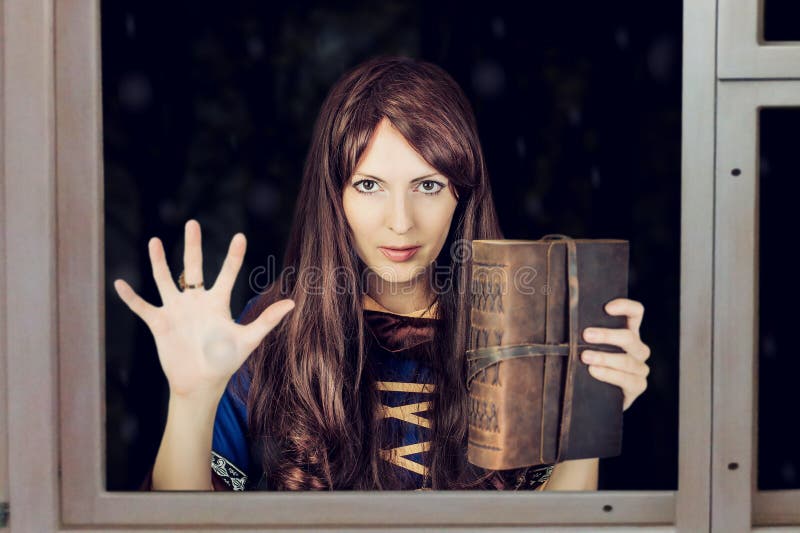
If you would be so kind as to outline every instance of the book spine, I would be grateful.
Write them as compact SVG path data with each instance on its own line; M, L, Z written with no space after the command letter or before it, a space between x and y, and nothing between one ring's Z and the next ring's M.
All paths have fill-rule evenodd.
M504 257L499 255L502 247L492 246L486 243L473 242L471 286L470 336L469 348L474 350L491 346L498 346L503 344L505 303L504 296L508 290L508 264ZM499 469L503 447L500 430L500 409L496 401L500 384L500 364L496 364L480 371L470 383L469 402L468 461L484 468Z

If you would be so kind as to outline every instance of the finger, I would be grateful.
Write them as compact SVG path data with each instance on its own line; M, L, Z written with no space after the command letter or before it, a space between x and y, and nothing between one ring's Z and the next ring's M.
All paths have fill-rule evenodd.
M268 307L252 322L245 326L244 341L250 350L254 349L275 326L283 319L286 314L294 308L295 304L293 300L289 299L285 299L274 303Z
M192 219L186 222L185 229L184 262L184 280L187 286L197 284L203 282L202 261L201 232L199 223L196 220Z
M589 342L597 344L604 344L617 346L630 353L636 350L640 341L637 334L630 329L622 328L603 328L591 327L584 330L584 339Z
M646 390L647 386L647 379L614 369L591 365L588 369L590 375L599 380L620 387L623 393L624 399L624 403L623 410L627 409L634 400Z
M220 272L214 284L210 290L216 292L226 295L229 301L233 286L242 264L246 248L246 237L241 233L237 233L232 239Z
M166 261L165 253L162 242L156 237L152 237L148 243L148 248L150 257L153 276L163 303L165 303L178 294L178 289L174 282L169 268Z
M637 332L639 331L644 312L644 308L643 304L637 301L624 298L617 298L607 303L604 308L608 314L617 316L622 315L627 316L627 327Z
M630 352L632 356L639 360L643 362L647 360L650 357L651 353L650 347L647 344L641 343L641 348L633 352Z
M591 350L584 350L581 355L581 359L584 363L592 365L616 369L625 372L643 377L647 377L650 371L650 367L642 361L634 358L628 354L616 354Z
M147 302L142 298L130 287L128 283L121 279L116 279L113 284L118 295L127 306L148 325L151 323L158 308Z

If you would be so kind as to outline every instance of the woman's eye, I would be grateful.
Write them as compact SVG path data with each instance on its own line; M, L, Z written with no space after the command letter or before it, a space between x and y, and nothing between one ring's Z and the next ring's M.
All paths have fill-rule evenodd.
M374 192L376 183L374 180L360 180L354 184L354 186L358 192L365 194L370 194ZM359 186L364 186L364 190L360 189Z
M421 186L424 193L429 194L436 194L445 188L444 184L432 180L429 180L421 182ZM440 187L437 189L436 187Z

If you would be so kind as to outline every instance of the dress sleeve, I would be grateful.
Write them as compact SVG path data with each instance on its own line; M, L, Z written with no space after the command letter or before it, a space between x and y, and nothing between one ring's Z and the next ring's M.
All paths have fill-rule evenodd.
M211 458L212 479L215 490L223 490L244 491L260 478L258 465L250 460L250 444L248 436L247 411L245 401L251 382L246 363L231 378L218 405L213 431ZM248 301L236 321L238 323L259 297L255 296ZM238 388L240 395L234 393Z
M249 453L249 440L247 434L247 412L245 402L232 391L236 380L240 380L240 386L245 398L249 389L250 381L244 365L231 379L219 403L213 430L211 461L212 474L225 483L227 490L242 491L248 487L248 479L252 477Z
M214 422L210 462L212 485L215 491L233 490L242 491L249 487L249 483L258 482L258 478L254 475L259 468L250 462L249 449L249 440L247 434L247 415L246 404L234 392L234 387L239 386L245 399L251 383L245 363L231 378L219 402ZM138 490L152 491L152 466ZM236 321L238 323L258 298L257 295L248 301Z

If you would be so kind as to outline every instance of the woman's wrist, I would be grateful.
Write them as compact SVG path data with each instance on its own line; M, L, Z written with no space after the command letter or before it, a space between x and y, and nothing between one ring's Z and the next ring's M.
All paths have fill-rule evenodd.
M208 391L200 392L189 395L183 395L170 393L168 407L168 423L171 416L176 418L186 423L192 423L201 424L203 428L213 423L220 400L225 389L219 392L213 391Z

